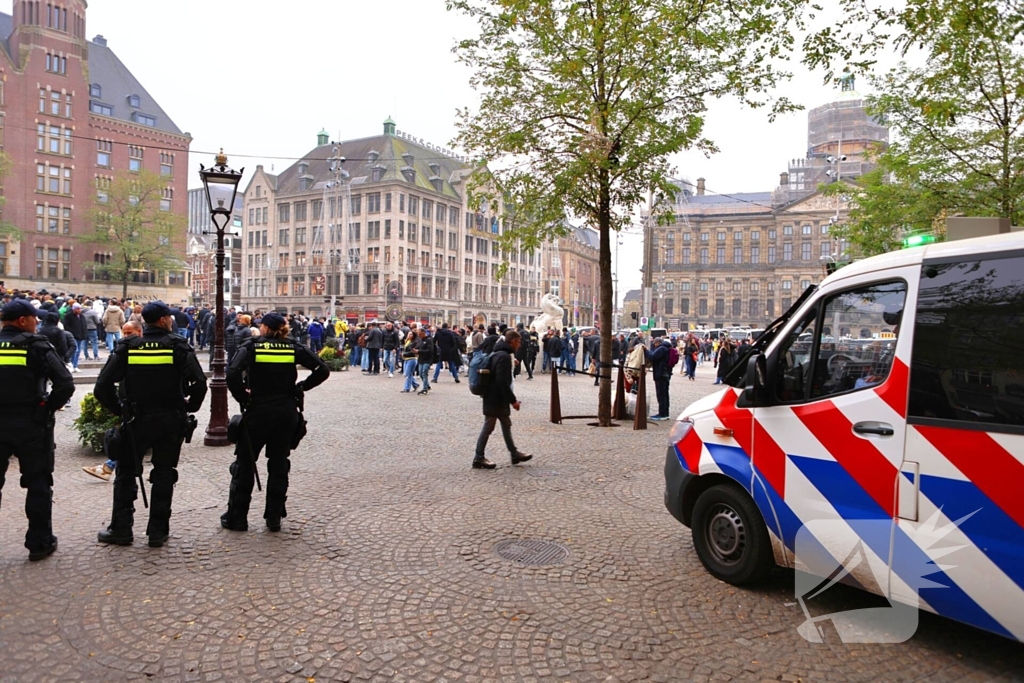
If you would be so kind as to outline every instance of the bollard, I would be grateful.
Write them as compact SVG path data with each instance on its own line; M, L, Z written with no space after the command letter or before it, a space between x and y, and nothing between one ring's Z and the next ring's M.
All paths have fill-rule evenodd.
M627 417L625 390L624 366L620 364L618 367L618 373L616 383L616 389L612 409L612 419L616 419L621 420Z
M556 424L562 424L562 419L557 374L552 367L551 377L550 400L550 422Z
M645 382L646 368L641 368L638 380L637 397L635 405L634 426L634 430L647 430L647 424L646 386Z

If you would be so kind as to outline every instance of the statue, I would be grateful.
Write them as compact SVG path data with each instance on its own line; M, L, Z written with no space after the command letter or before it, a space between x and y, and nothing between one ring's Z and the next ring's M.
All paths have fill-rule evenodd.
M559 303L559 296L549 293L543 296L541 300L541 314L531 323L530 327L535 330L538 334L543 335L549 327L559 330L563 325L563 310Z

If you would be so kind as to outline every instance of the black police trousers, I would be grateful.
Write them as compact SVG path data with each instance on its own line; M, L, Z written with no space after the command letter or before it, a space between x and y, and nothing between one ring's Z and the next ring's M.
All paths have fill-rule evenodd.
M292 397L282 397L264 401L254 401L246 412L238 442L235 449L236 461L228 468L232 476L229 493L227 521L232 524L242 525L246 520L251 500L254 483L254 463L265 446L267 463L265 518L286 517L285 502L287 497L290 447L298 419L295 401Z
M11 455L18 457L20 473L20 486L26 490L25 512L28 519L28 530L25 537L25 547L31 551L49 548L56 540L52 533L52 493L54 462L53 422L51 417L45 425L34 421L31 410L10 409L6 408L0 418L0 500Z
M147 535L162 535L168 533L174 486L178 478L177 467L184 436L186 413L182 411L166 411L162 412L141 412L130 426L130 433L123 436L123 454L118 460L115 472L112 529L130 529L133 524L134 502L138 496L137 469L144 453L152 448L152 467L149 477L150 484L150 512Z

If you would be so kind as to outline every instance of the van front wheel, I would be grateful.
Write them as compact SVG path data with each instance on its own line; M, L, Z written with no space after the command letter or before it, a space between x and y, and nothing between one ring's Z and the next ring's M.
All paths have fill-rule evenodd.
M694 506L691 528L695 549L703 565L713 576L729 583L737 585L756 581L763 577L773 566L773 557L768 532L759 511L751 498L736 486L728 485L718 485L710 488L700 495Z

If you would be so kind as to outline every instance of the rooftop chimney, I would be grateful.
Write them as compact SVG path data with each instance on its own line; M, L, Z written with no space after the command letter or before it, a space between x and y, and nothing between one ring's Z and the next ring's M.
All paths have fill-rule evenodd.
M697 185L696 196L705 196L705 178L701 177L697 179Z
M97 45L107 47L107 40L101 34L97 34L94 38L92 42Z

